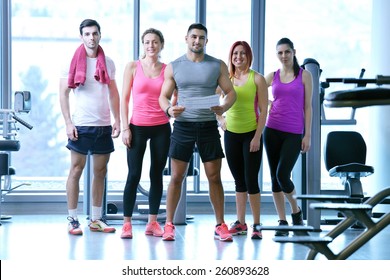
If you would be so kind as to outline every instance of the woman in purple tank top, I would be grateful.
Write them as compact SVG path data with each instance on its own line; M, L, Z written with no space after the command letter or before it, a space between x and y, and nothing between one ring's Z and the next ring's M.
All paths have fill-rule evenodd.
M290 204L293 225L303 225L303 221L302 212L298 205L294 196L296 193L294 184L291 179L291 172L300 154L309 151L311 141L312 105L312 78L311 73L299 66L296 56L296 51L292 42L287 38L281 38L276 45L277 55L282 67L275 72L269 73L266 77L267 86L272 87L272 100L266 124L263 135L265 148L269 164L271 178L273 198L279 219L279 225L289 225L286 218L285 201L285 196ZM288 236L288 231L279 230L274 234L277 236Z

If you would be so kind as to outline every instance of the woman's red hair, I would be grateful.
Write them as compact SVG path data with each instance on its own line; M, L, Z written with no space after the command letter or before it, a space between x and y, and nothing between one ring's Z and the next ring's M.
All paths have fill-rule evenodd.
M228 64L229 70L229 74L230 78L234 77L235 71L236 71L235 67L232 62L232 58L234 50L237 46L242 45L245 51L248 62L245 70L248 71L252 64L253 59L253 55L252 50L249 44L245 41L237 41L231 46L229 54L229 60Z

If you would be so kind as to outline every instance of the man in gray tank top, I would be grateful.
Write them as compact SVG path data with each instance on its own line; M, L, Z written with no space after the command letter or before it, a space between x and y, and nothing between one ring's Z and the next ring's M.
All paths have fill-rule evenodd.
M180 198L182 185L195 147L197 148L204 167L209 184L209 193L216 219L215 238L222 241L233 241L232 236L229 232L224 220L224 192L221 179L221 165L224 155L221 144L216 115L221 115L231 107L236 99L236 94L229 78L227 65L222 61L204 53L204 48L207 43L207 28L198 22L189 26L185 39L188 47L187 53L169 64L165 70L165 77L159 101L161 107L169 117L175 118L169 154L171 158L171 179L167 190L166 221L164 229L163 241L175 241L175 228L173 224L174 215ZM219 85L225 95L220 104L216 95L216 89ZM174 90L178 95L172 98Z

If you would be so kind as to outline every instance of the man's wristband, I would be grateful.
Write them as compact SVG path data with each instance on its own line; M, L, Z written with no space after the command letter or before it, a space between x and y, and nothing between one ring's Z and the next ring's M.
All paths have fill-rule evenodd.
M169 109L172 107L170 106L169 105L165 111L166 116L170 118L171 116L169 113Z

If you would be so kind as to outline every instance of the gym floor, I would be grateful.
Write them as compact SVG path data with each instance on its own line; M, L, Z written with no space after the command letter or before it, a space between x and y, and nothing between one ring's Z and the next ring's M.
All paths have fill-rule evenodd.
M65 215L13 215L11 219L2 221L0 228L0 259L23 261L38 259L42 261L65 260L108 260L112 261L131 260L199 260L205 261L220 260L304 260L309 249L303 245L287 243L283 244L273 241L274 231L263 231L263 240L251 240L250 236L252 229L248 228L248 235L236 236L232 242L221 242L213 239L213 233L215 222L213 215L201 214L187 217L187 225L176 225L176 240L172 242L164 241L157 237L147 236L144 233L146 221L141 219L133 221L133 239L124 240L120 238L122 223L120 219L107 221L116 227L117 231L111 234L94 232L89 232L87 216L79 216L85 234L81 236L72 236L67 233L67 220ZM390 239L390 227L389 225L348 258L348 260L390 260L390 247L388 243ZM350 228L332 242L330 247L335 253L341 250L363 230ZM262 225L277 225L277 217L273 215L262 215ZM316 235L324 235L335 226L333 225L321 225L321 232L312 233ZM235 221L235 215L226 215L226 223L230 224ZM317 260L327 260L323 255L318 255ZM248 226L250 221L248 216Z

